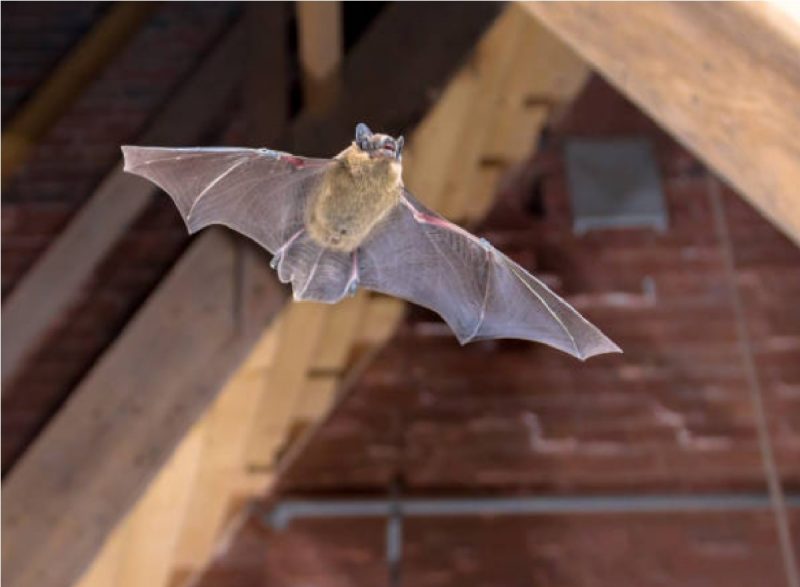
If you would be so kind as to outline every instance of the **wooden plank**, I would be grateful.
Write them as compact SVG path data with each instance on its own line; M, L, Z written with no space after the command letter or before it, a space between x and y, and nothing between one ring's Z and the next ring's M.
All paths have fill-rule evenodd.
M3 305L2 336L4 345L2 356L2 379L5 387L59 317L74 303L94 270L128 227L150 202L156 188L150 183L124 173L120 164L105 179L75 217L8 296ZM205 62L172 99L141 138L142 143L171 145L195 142L232 94L241 76L242 29L236 28L229 33Z
M144 21L149 17L158 4L149 2L122 2L112 6L99 23L95 25L61 63L29 100L24 103L20 110L4 128L2 134L2 179L3 185L29 157L38 141L81 92L125 46Z
M359 290L355 296L347 299L330 308L328 312L329 315L324 334L311 367L312 372L325 372L331 374L339 374L346 364L351 347L358 332L362 318L368 304L369 293L364 290Z
M480 99L471 100L465 119L459 127L457 147L453 152L449 167L443 175L448 178L445 192L441 194L440 210L446 215L456 217L462 216L463 204L470 196L492 200L493 192L475 194L472 188L480 169L479 164L481 153L495 120L511 69L524 27L524 22L514 10L507 10L501 16L497 25L479 46L473 61L473 74L476 79L475 90Z
M299 47L299 58L303 83L304 106L312 112L321 114L334 103L341 87L340 73L343 50L342 4L337 1L304 1L295 4L298 25Z
M546 122L559 114L578 94L588 80L590 73L589 67L563 42L534 19L526 19L523 8L516 3L510 11L519 24L517 37L508 71L503 80L502 91L497 94L482 141L471 166L472 174L462 174L461 188L464 194L461 205L461 214L469 221L474 221L484 216L488 211L501 176L513 165L517 164L530 154Z
M673 135L719 173L770 220L796 242L800 244L800 198L796 197L800 178L800 58L800 27L768 3L688 3L654 2L629 4L580 2L570 3L526 2L526 9L572 46L585 59Z
M113 583L116 587L128 587L155 586L164 584L171 570L171 565L180 530L187 515L188 498L195 481L201 461L204 438L207 431L204 427L194 427L154 480L149 490L128 517L123 554L119 559L117 574Z
M294 303L289 307L281 325L280 343L275 356L274 363L268 374L269 380L267 391L261 399L256 409L255 425L249 437L246 457L249 469L268 469L273 465L275 453L283 443L287 430L291 423L291 416L297 403L299 394L304 385L306 373L313 361L324 325L328 317L327 312L329 306L315 303Z
M214 230L205 233L163 282L134 319L12 471L4 484L3 532L15 539L3 543L4 583L16 587L70 585L88 565L108 534L141 492L244 356L285 300L285 290L279 287L257 251L247 249L249 275L239 286L232 277L236 268L236 249L230 236Z
M213 552L216 538L222 529L231 505L232 496L241 484L241 478L246 475L245 466L245 454L246 444L258 404L267 386L266 369L235 376L221 393L218 399L200 424L204 430L202 459L188 503L187 517L181 528L166 584L174 583L176 576L189 576L200 568ZM277 330L270 327L268 336L277 340ZM159 584L147 583L154 587Z
M163 583L169 570L177 532L188 512L184 506L187 494L193 485L201 455L202 442L205 432L204 426L195 426L181 443L159 474L153 481L148 491L104 544L102 551L92 566L77 583L77 587L104 587L108 585L148 585L155 586Z

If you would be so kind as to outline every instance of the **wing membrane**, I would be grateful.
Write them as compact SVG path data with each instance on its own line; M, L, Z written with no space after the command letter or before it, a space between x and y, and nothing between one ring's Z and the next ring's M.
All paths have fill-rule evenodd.
M621 351L613 342L544 284L487 242L474 236L426 208L406 191L402 202L363 247L359 265L361 286L405 299L439 313L451 327L462 344L476 340L499 338L517 338L542 342L582 359L598 354Z
M171 196L182 215L189 231L193 233L211 224L222 224L251 238L273 253L303 226L307 201L331 160L303 158L266 149L218 148L168 148L123 146L125 170L146 178L155 183Z

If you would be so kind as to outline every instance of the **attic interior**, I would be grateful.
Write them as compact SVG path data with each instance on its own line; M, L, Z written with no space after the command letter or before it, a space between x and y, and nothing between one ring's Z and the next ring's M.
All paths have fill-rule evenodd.
M3 578L10 587L356 586L740 586L797 585L800 536L800 146L800 21L777 5L765 3L409 3L22 2L2 4L2 360ZM423 203L478 234L543 280L625 350L582 362L539 343L497 339L461 346L434 312L365 290L336 305L293 302L260 247L221 226L189 236L169 197L120 169L122 144L262 146L327 158L347 146L357 122L406 139L404 182Z

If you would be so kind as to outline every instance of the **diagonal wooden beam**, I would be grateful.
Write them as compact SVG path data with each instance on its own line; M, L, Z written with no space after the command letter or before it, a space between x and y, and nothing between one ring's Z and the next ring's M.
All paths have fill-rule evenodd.
M265 278L266 265L254 262L243 285L234 287L231 243L210 232L200 236L178 263L171 276L72 395L68 403L11 472L5 484L3 529L16 539L3 545L3 565L8 586L54 587L71 584L88 565L111 532L202 410L222 387L221 378L256 339L250 327L263 328L278 302L272 292L274 282ZM305 117L294 125L287 139L303 153L329 145L328 154L353 138L352 106L357 103L377 128L386 128L403 120L410 126L428 106L430 91L442 84L499 9L497 4L432 5L433 20L417 22L418 5L402 3L389 5L343 67L351 82L324 121ZM419 40L415 47L436 48L436 58L421 61L412 51L385 50L387 40ZM396 104L388 102L383 87L371 85L374 80L388 80L387 69L393 72L389 87L403 87L403 100ZM250 293L246 311L231 308L231 290ZM241 331L231 331L230 316L240 314L246 319ZM378 53L386 53L382 61L372 58Z
M800 23L767 2L717 3L646 2L642 3L528 2L524 8L561 37L602 74L722 176L788 236L800 245L800 164Z
M28 357L66 309L77 300L85 283L131 223L144 211L156 189L150 184L124 173L120 164L107 176L74 218L8 296L3 305L2 338L2 381L4 386L10 382ZM231 30L157 117L140 140L147 144L184 144L196 141L229 99L242 75L243 31L240 26Z
M127 510L255 341L285 300L285 293L261 259L260 251L245 249L246 277L240 285L232 278L240 269L239 250L232 236L218 229L198 241L158 288L117 341L73 393L68 402L12 470L3 484L3 532L15 539L3 542L3 578L6 585L69 585L83 569L121 515Z
M124 46L158 5L154 2L122 2L112 6L104 16L57 67L47 80L21 108L4 129L2 133L2 184L27 160L38 141L87 85Z

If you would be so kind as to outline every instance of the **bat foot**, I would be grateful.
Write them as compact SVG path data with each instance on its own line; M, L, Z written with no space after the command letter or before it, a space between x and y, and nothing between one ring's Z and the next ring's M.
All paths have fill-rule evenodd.
M345 297L354 297L358 289L359 284L359 280L356 278L349 280L345 292Z
M281 259L281 255L275 254L272 258L269 264L271 268L271 269L276 270L279 264Z

